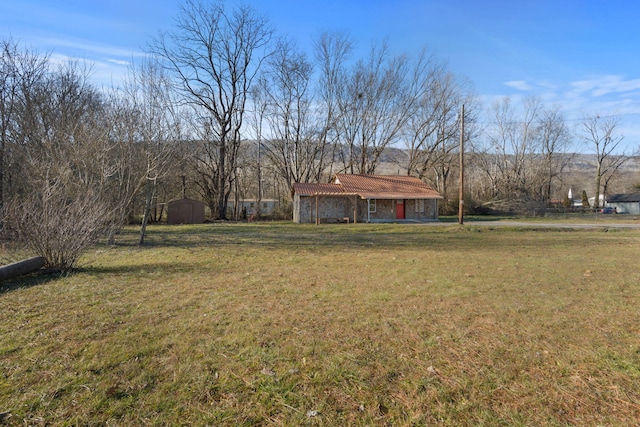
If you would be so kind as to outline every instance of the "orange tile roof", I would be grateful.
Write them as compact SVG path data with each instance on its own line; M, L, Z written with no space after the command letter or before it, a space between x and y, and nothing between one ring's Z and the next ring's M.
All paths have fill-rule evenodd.
M334 184L301 183L294 183L294 193L301 195L345 195L345 191L341 186Z
M332 184L322 184L300 183L294 184L294 193L301 195L357 195L364 199L439 199L443 198L435 190L424 183L419 179L414 177L390 175L362 175L336 174Z

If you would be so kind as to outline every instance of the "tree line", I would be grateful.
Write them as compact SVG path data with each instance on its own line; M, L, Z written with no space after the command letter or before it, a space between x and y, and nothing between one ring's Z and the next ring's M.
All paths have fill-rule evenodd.
M323 32L314 40L312 53L300 49L295 41L278 35L267 19L248 6L229 7L222 2L204 3L188 0L182 5L174 26L150 39L145 60L131 66L125 80L117 87L99 88L91 83L91 68L79 61L56 65L47 54L29 49L10 37L0 43L0 202L3 232L25 241L51 265L68 271L89 243L102 236L110 243L122 225L134 221L141 223L139 243L144 244L147 223L161 219L166 201L187 196L205 201L214 219L230 219L238 216L238 202L230 212L229 201L266 199L290 200L294 182L326 182L336 173L372 174L390 171L421 178L454 203L443 203L443 209L456 207L461 105L465 105L465 146L469 149L466 192L477 202L501 199L543 203L561 194L569 147L576 138L584 140L597 156L596 190L605 189L627 156L614 155L622 139L617 133L616 117L587 117L577 133L570 130L560 108L546 106L537 98L528 98L516 106L510 98L503 98L487 109L488 120L480 120L483 110L470 82L450 70L446 63L425 48L416 55L392 52L387 43L373 44L366 56L356 57L355 41L344 31Z

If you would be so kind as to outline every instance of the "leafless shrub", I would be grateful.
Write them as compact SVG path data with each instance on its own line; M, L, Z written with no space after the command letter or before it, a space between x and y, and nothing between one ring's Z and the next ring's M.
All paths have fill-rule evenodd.
M68 187L59 180L48 184L42 191L33 193L19 200L14 200L5 210L5 232L10 233L34 252L45 259L46 267L67 273L76 266L80 257L95 240L105 231L109 217L109 210L99 196L90 191L69 198Z

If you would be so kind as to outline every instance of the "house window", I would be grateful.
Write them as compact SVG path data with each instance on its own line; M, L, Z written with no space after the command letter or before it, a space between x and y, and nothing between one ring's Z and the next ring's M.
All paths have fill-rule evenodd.
M425 211L425 200L423 199L416 199L415 202L415 212L418 213L424 213Z
M376 200L374 199L370 199L369 202L369 212L371 213L375 213L376 211Z

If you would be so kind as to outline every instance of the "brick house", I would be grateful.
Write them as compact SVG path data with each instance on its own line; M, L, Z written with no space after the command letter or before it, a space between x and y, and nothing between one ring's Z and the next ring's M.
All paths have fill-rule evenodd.
M337 174L329 184L295 183L293 198L293 223L352 222L434 221L438 219L437 199L443 199L436 191L415 177L388 175L364 175Z

